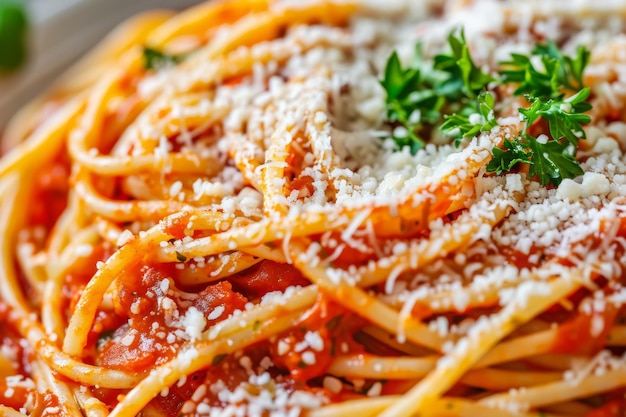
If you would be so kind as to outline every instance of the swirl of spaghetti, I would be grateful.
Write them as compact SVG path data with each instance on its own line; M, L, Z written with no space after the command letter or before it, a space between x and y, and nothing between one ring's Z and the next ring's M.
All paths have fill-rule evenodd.
M14 117L3 130L0 185L0 414L11 416L101 416L320 417L359 416L614 417L626 414L626 224L626 60L623 55L626 9L618 2L565 1L429 0L211 0L181 12L153 11L130 18Z

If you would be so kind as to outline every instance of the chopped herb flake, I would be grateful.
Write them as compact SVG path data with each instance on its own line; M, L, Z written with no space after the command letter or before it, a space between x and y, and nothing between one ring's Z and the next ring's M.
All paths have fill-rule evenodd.
M215 366L220 364L228 355L229 354L219 354L215 355L212 361L212 365Z

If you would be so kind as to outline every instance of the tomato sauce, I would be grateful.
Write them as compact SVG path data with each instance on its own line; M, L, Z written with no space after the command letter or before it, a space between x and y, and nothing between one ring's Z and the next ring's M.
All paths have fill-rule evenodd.
M258 300L270 291L283 291L292 286L307 286L310 282L293 266L265 260L225 280L213 283L192 292L186 292L176 287L175 278L177 270L173 264L146 265L129 268L116 279L115 311L100 311L92 330L92 336L99 336L99 340L91 340L95 348L94 363L114 369L144 373L171 359L186 340L178 337L168 339L168 335L181 331L180 324L173 320L172 309L177 310L178 320L193 306L207 319L205 329L229 316L237 309L244 310L249 300ZM244 352L255 366L266 356L272 359L271 374L289 376L283 383L304 387L304 382L312 380L325 374L335 355L339 354L340 346L347 347L352 352L364 351L363 347L352 339L352 335L366 324L321 293L316 302L303 316L298 325L270 340L250 347ZM239 362L241 356L230 355L204 371L196 373L182 382L171 387L167 393L154 399L150 404L168 415L176 415L201 383L210 384L219 380L225 383L227 389L234 389L250 376ZM303 355L304 351L297 351L292 347L303 342L313 331L324 348L316 350L309 348L315 355L315 363L307 363ZM115 402L116 390L100 390L97 395ZM208 318L219 306L223 311L218 317ZM220 402L215 395L209 402L219 407ZM278 346L286 344L293 348L285 352ZM83 280L76 278L71 282Z
M371 260L375 260L376 256L373 249L369 249L365 251L360 248L355 248L345 243L341 248L334 243L343 241L339 232L331 232L329 238L325 239L319 239L322 247L321 253L323 258L327 258L332 257L331 266L338 268L347 268L351 265L362 265ZM369 241L367 245L369 248Z
M300 271L291 265L264 260L248 269L237 274L229 278L234 290L242 294L249 299L254 300L261 298L270 291L279 291L284 292L288 287L295 286L305 286L309 285L309 281L300 273Z
M184 232L189 222L192 215L190 212L183 211L169 217L162 222L163 231L173 236L174 238L179 239L183 238L185 236Z
M111 335L104 335L106 339L97 355L97 362L115 369L139 372L144 372L154 365L162 363L172 358L176 350L184 340L168 336L180 329L175 322L185 315L189 308L194 307L205 316L207 328L229 316L236 310L244 310L249 299L258 299L270 291L283 291L292 285L305 286L309 283L294 267L269 261L263 261L253 267L234 276L229 279L211 284L196 293L187 293L177 288L171 277L177 275L174 265L140 266L119 276L117 282L117 295L115 312L120 319L126 322L122 325L118 324ZM104 314L97 321L99 336L117 322ZM210 317L217 307L223 310L217 317Z
M592 336L593 322L598 315L577 314L575 317L566 321L559 326L554 342L549 351L553 353L579 354L592 356L601 351L606 344L608 334L610 330L617 313L616 309L608 305L606 311L601 316L604 323L599 335Z
M42 226L48 231L52 230L56 222L67 205L67 200L70 184L70 171L69 164L63 157L59 157L42 168L39 172L34 175L35 181L32 194L32 201L39 202L45 202L45 204L28 204L28 223L31 227Z
M334 357L340 353L341 346L348 346L351 352L363 351L362 347L352 339L352 335L365 324L331 300L329 296L320 293L316 302L303 317L300 323L270 342L270 354L277 366L286 370L295 381L305 381L325 374ZM298 346L307 346L306 339L309 332L316 333L315 339L321 340L323 348L319 350L314 346L309 346L299 350ZM313 363L305 356L305 352L312 353L315 359Z
M626 399L618 399L609 402L601 407L586 414L584 417L622 417L626 415Z
M33 414L38 415L37 410L40 409L42 410L41 415L42 417L51 416L49 417L58 416L61 408L61 405L58 397L51 392L47 391L38 395L38 401L37 408Z
M20 409L27 401L27 399L31 390L24 387L18 386L11 386L7 384L6 380L0 379L0 404L2 404L16 409Z
M223 311L219 317L211 320L207 319L208 326L229 316L236 309L243 310L247 301L245 297L233 291L230 283L224 281L209 285L197 295L184 293L176 288L169 278L172 274L169 266L142 266L132 273L126 273L118 280L119 294L117 312L120 316L129 318L127 323L116 330L111 339L103 344L99 359L103 365L116 369L139 372L143 372L172 358L177 349L185 340L170 336L180 329L173 325L192 305L207 317L216 308L222 305Z
M205 381L206 375L208 373L204 372L198 372L188 376L182 384L177 383L169 388L167 395L160 395L154 398L152 405L159 409L167 415L174 416L178 414L185 401L191 398L196 389Z

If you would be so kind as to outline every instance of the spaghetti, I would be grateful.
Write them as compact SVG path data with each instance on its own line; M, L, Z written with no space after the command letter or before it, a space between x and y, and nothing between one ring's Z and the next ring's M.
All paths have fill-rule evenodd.
M128 20L39 98L18 113L4 131L0 176L0 412L10 416L311 416L516 416L585 417L623 416L626 411L626 284L624 280L626 195L625 54L626 9L620 2L490 1L409 2L224 0L208 2L178 14L152 12ZM411 60L418 42L425 57L432 57L457 27L462 27L474 61L486 72L495 72L497 63L549 39L566 52L584 44L592 53L583 81L590 88L591 120L575 156L584 174L543 186L524 168L497 175L486 170L494 148L520 131L520 100L507 88L497 90L498 125L456 145L432 129L422 150L397 149L392 139L399 127L385 118L385 93L379 81L392 50L404 63ZM536 123L531 128L549 135L547 124ZM146 65L147 50L156 61Z

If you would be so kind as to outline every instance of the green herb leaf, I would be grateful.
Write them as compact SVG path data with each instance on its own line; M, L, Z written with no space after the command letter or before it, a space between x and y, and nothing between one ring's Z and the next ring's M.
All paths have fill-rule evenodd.
M489 93L481 93L475 101L469 101L465 107L458 113L450 115L444 115L445 122L439 128L445 135L456 139L455 144L459 145L461 138L473 137L482 132L489 131L497 125L494 109L495 104L494 97Z
M328 321L326 322L325 327L331 332L337 329L343 318L342 314L335 316Z
M590 91L589 88L585 88L573 96L563 101L558 101L550 100L543 102L537 98L531 107L535 112L534 117L541 117L549 123L550 134L553 139L557 139L566 138L572 145L577 145L579 139L586 137L585 132L582 125L590 122L591 118L587 115L581 113L590 109L591 105L585 101L589 95ZM519 111L527 118L527 111L523 110Z
M537 44L529 56L518 54L511 54L511 60L499 63L503 69L499 72L503 82L519 83L519 87L515 90L514 95L527 95L533 98L562 98L564 89L574 93L583 88L583 72L589 61L590 52L584 47L579 47L575 57L570 57L563 54L554 42L550 41L545 44Z
M381 82L387 93L388 100L396 100L407 96L414 88L418 86L419 76L419 71L414 69L403 69L398 56L396 52L394 51L387 62L385 70L385 77Z
M512 54L510 60L501 63L498 80L483 71L472 60L463 30L459 29L449 33L447 50L437 54L430 60L425 59L418 43L415 62L407 68L403 67L396 52L392 53L386 65L383 78L380 82L386 92L387 121L393 126L393 137L398 149L408 147L413 155L423 146L433 129L439 128L443 134L454 139L457 147L463 138L473 137L497 127L495 98L488 90L493 83L504 84L511 83L516 85L514 95L524 95L530 105L519 109L521 119L525 124L518 137L505 139L502 147L492 150L493 157L487 167L487 171L499 174L511 171L519 164L528 164L530 177L536 177L540 183L558 185L563 179L582 174L582 169L575 157L579 140L586 138L583 125L592 121L586 112L592 108L589 102L590 89L583 86L583 74L590 55L586 48L580 46L573 57L565 55L553 41L536 45L530 55ZM548 131L545 136L531 134L541 121L547 125Z
M566 88L572 91L576 91L583 88L583 73L584 69L589 62L590 54L589 50L582 46L578 47L575 58L563 54L558 47L553 41L549 41L545 44L537 44L533 51L533 55L548 56L553 60L558 62L558 70L555 75L556 80L562 88Z
M494 156L487 166L487 172L494 172L499 175L505 172L509 172L519 163L532 164L532 153L522 146L518 140L505 139L504 144L502 148L494 148L492 151Z
M578 175L582 175L583 171L575 157L571 152L572 147L568 142L561 143L552 140L543 144L531 137L528 143L533 155L529 173L531 177L537 176L541 184L545 185L549 183L556 185L560 184L564 178L572 178Z
M498 174L511 171L518 163L529 164L529 176L538 178L541 185L551 184L558 185L565 178L572 178L584 173L572 152L575 148L566 141L562 143L552 140L542 143L531 135L526 134L516 140L505 139L503 149L493 148L493 157L487 167L488 171Z
M144 65L147 70L157 70L176 65L184 60L188 54L174 55L167 54L157 49L149 47L144 47L143 53L144 61Z
M487 170L499 174L510 171L517 163L525 163L530 165L529 173L531 177L537 177L542 185L550 184L557 185L565 178L572 178L578 175L582 175L583 171L575 157L579 140L585 138L585 133L582 125L591 121L590 117L580 112L589 110L590 105L585 101L589 95L589 89L585 88L574 95L565 100L535 98L529 107L519 109L522 119L526 123L521 136L512 140L507 138L502 149L496 148L492 150L493 158L487 166ZM527 133L529 127L541 119L545 120L548 124L550 137L546 135L542 141Z
M0 70L14 70L23 64L26 58L27 48L27 39L28 20L24 2L19 0L0 0Z
M538 57L538 60L544 68L537 68L530 56L512 53L510 61L501 62L500 64L504 69L500 70L500 75L503 83L519 83L518 88L514 91L514 95L527 95L531 97L552 97L559 89L556 78L556 68L557 62L548 56Z
M186 262L188 258L180 252L176 251L175 253L176 255L176 259L180 262Z
M494 80L489 74L485 73L475 65L470 55L463 29L451 31L448 37L448 43L451 49L451 55L440 54L436 56L434 60L435 64L435 69L439 69L447 71L451 74L451 79L462 80L462 90L463 94L470 97L478 95L488 84Z
M114 334L114 330L108 330L100 333L97 340L96 344L96 348L99 349L107 342L113 338Z
M215 355L212 361L212 366L215 366L220 364L228 355L228 354L223 353L225 354L219 354Z
M394 136L394 140L399 148L407 146L416 152L424 145L424 141L415 133L416 127L421 121L421 114L418 110L420 103L428 102L430 94L428 95L420 94L419 87L420 73L418 69L409 68L403 69L398 56L395 50L386 63L384 74L384 78L380 82L387 93L387 118L390 123L397 123L404 129L396 129L398 133Z
M387 121L395 126L393 137L398 149L408 147L413 155L426 144L423 135L442 123L444 115L453 113L460 108L458 104L463 97L468 100L468 116L473 112L480 112L481 103L475 102L485 89L486 85L494 79L482 71L472 61L462 29L450 33L448 40L448 52L437 54L430 63L422 56L420 44L416 45L416 59L413 66L404 69L396 52L392 53L385 66L384 77L380 82L386 92ZM452 130L457 120L453 119L446 126L446 130Z
M514 94L524 94L530 103L528 107L518 109L525 125L519 137L505 140L501 149L497 148L492 149L493 158L487 166L487 170L499 174L510 171L519 163L529 164L529 175L537 178L542 185L550 184L557 185L565 178L571 178L584 173L575 157L579 140L586 137L583 125L590 122L591 118L583 113L591 109L591 104L587 101L591 89L583 87L583 71L589 60L589 52L583 47L578 48L576 57L565 56L553 42L536 45L531 57L513 53L511 61L503 62L505 69L500 72L503 82L520 83ZM549 135L535 137L528 133L530 127L541 120L548 124ZM563 99L567 90L574 92L570 97Z

